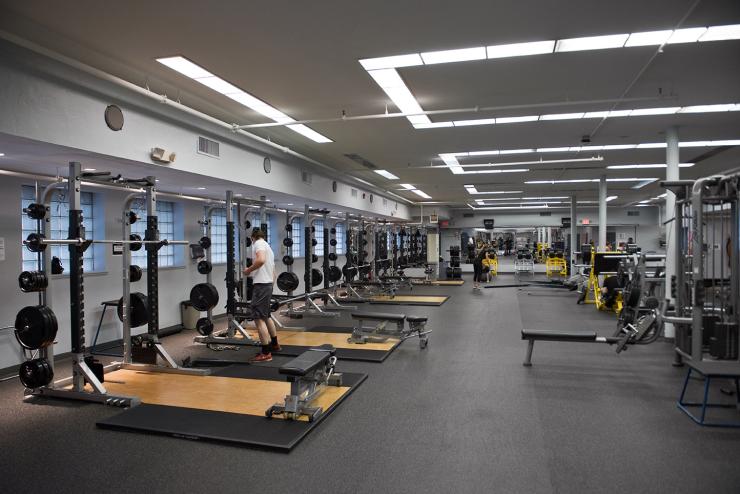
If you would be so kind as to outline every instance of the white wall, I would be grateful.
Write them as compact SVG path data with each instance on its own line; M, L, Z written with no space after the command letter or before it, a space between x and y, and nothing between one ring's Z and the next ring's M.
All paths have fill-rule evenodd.
M152 163L148 155L154 146L177 152L177 159L169 168L252 186L265 192L274 191L376 214L409 219L407 205L388 195L384 206L382 198L376 191L373 203L369 202L370 190L321 168L251 139L239 135L107 81L102 80L7 42L0 40L0 132L35 140L151 165L155 176L157 167ZM103 111L110 104L120 105L125 115L124 129L113 133L104 123ZM198 135L220 141L220 158L216 159L196 152ZM272 160L272 173L263 172L263 158L269 155ZM312 184L306 184L301 179L301 170L313 172ZM335 180L339 181L337 191L332 193L331 184ZM356 198L351 196L352 188L359 190ZM57 164L64 167L64 160Z

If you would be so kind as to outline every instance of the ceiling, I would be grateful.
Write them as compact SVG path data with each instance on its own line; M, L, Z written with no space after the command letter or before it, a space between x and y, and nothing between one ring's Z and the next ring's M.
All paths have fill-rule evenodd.
M183 0L109 2L32 0L17 2L0 0L0 28L132 82L179 99L182 103L231 123L246 124L267 122L262 116L156 62L156 58L181 54L298 120L323 119L398 111L358 62L362 58L476 46L675 28L696 0L571 0L565 9L562 2L470 1L347 2L225 1L207 3ZM510 189L514 186L532 196L571 192L585 199L596 199L597 184L523 185L523 181L607 177L659 178L664 170L605 170L606 165L666 162L663 148L556 155L520 155L486 158L487 162L603 156L603 162L529 165L530 172L495 175L452 175L449 170L423 168L439 163L438 154L478 150L578 146L583 135L592 134L592 145L665 141L665 128L678 124L681 140L740 139L740 112L609 118L594 133L599 120L534 122L506 125L415 130L405 118L313 123L309 126L335 141L320 145L281 127L250 129L327 164L392 191L398 189L397 183L412 183L438 200L463 205L472 199L462 185L477 183L479 190ZM656 47L587 51L403 68L397 69L424 110L535 104L621 98L656 98L650 101L620 103L616 109L740 102L740 40L669 45L640 73L656 51ZM683 27L740 24L740 3L736 0L700 1L683 23ZM434 121L612 109L610 103L532 108L495 113L457 113L452 116L431 117ZM682 177L693 178L740 166L740 147L725 149L682 170ZM609 195L620 196L610 204L626 205L661 193L656 183L635 191L625 182L609 184ZM344 156L353 152L401 178L391 182ZM680 160L687 163L713 149L682 147ZM419 199L408 191L399 193L408 199Z

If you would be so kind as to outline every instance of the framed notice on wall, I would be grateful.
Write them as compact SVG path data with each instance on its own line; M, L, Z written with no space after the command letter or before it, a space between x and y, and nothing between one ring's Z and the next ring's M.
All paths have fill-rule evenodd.
M485 229L490 230L494 229L494 219L484 219L483 221L484 227Z

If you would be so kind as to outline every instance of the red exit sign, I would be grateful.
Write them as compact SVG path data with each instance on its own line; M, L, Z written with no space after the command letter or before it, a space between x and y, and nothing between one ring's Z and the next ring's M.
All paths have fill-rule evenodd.
M585 218L583 219L582 220L582 225L589 225L590 223L590 219L586 218Z

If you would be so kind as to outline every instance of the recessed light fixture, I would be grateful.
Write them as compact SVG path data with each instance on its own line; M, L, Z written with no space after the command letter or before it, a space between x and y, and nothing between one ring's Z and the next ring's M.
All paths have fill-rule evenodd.
M295 120L259 99L228 82L213 74L183 56L174 56L155 59L160 63L229 98L278 123L284 124L296 121ZM302 124L286 126L290 129L318 143L326 143L334 141Z
M197 190L206 190L206 187L196 187Z
M537 185L545 184L550 185L574 183L597 183L601 180L598 178L593 179L575 179L553 180L541 180L525 181L524 184ZM651 183L658 180L658 178L607 178L606 182L642 182L647 181Z
M433 198L424 192L418 189L414 189L410 191L421 197L426 199L430 199Z
M390 180L397 180L400 178L388 171L383 169L378 169L380 170L374 170L374 172Z
M517 43L502 45L493 45L487 47L487 54L489 59L504 58L520 56L528 56L532 55L553 53L555 44L555 41L540 41L536 42Z
M410 184L406 183L401 183L403 184L398 184L402 187L407 190L412 190L416 188L416 187Z
M473 47L475 48L458 49L421 53L421 57L425 65L479 60L484 60L487 58L486 47Z
M661 45L669 39L674 32L671 30L664 30L660 31L656 31L636 33L631 33L624 46L626 47L645 46L652 46Z
M611 35L584 37L558 40L553 51L558 52L580 51L616 48L620 48L624 46L630 34L618 34Z
M96 171L96 168L85 168L81 171L86 172L92 172ZM1 154L0 154L1 157L3 155Z

